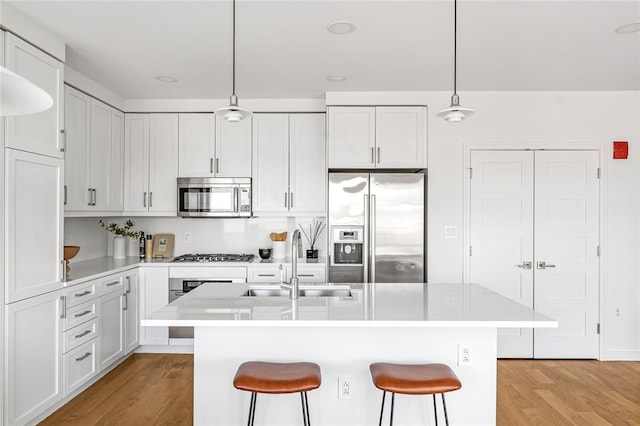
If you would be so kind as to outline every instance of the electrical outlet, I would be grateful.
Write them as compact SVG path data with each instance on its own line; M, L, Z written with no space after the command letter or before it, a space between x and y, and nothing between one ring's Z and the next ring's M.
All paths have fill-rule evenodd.
M473 362L471 346L467 344L458 344L458 366L469 366L473 364Z
M187 232L185 233L184 234L184 242L186 243L190 243L191 241L191 233Z
M457 237L457 228L458 227L454 226L445 225L444 230L445 239L456 239Z
M338 399L352 399L353 387L353 378L350 376L338 376Z

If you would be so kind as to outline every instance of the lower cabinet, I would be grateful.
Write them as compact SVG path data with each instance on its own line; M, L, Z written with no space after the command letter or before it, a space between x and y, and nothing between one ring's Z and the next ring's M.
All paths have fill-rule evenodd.
M98 363L98 341L95 337L78 347L64 354L64 384L65 394L69 394L85 383L99 372Z
M62 349L63 343L62 323L63 307L62 290L37 296L5 306L6 320L5 352L6 356L5 396L4 424L12 425L29 423L49 407L63 399L63 385L62 381L63 359Z
M140 289L140 312L139 314L140 318L144 318L149 314L163 307L169 303L169 267L151 267L140 269ZM140 327L140 345L169 345L169 334L168 327Z
M116 289L100 296L99 303L99 338L100 342L99 349L99 366L101 370L107 367L124 355L124 336L123 319L124 295L121 289Z
M248 267L248 283L282 283L291 279L292 272L292 268L291 264L274 264L266 266L258 265ZM298 277L300 283L322 283L326 282L326 273L324 264L298 264Z
M138 270L137 269L124 275L124 278L124 317L124 344L125 354L129 354L139 346L140 340L140 306Z

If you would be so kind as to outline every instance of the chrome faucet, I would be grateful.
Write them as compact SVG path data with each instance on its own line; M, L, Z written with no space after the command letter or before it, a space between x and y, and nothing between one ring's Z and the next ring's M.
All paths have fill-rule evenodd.
M292 275L287 287L290 291L290 298L294 300L299 298L299 283L297 267L298 257L302 257L302 243L301 238L300 231L296 229L293 233L292 238L292 250L291 254L292 260Z

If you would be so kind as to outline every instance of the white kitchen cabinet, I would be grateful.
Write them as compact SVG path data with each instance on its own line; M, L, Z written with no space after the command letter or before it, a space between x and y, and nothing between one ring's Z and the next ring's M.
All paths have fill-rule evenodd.
M140 318L143 319L149 314L165 306L169 303L169 267L150 267L140 269L139 283L140 299ZM140 327L140 345L169 345L169 340L168 327Z
M98 360L99 370L102 370L124 355L124 324L123 320L124 296L121 286L114 286L113 291L105 287L102 294L99 299L99 353Z
M333 169L375 168L380 169L418 169L427 167L426 156L426 107L420 106L401 107L397 106L381 107L343 107L328 107L328 168Z
M5 152L5 190L6 210L4 251L6 259L5 268L6 304L50 291L62 288L63 234L62 206L63 200L63 160L7 148Z
M63 383L65 396L70 394L91 379L99 372L98 359L98 339L94 338L89 340L84 344L73 349L63 355L63 364L64 372Z
M266 213L287 213L322 214L326 211L325 202L326 171L325 158L324 114L254 114L254 126L253 149L255 154L253 161L253 210L255 214Z
M75 89L65 85L65 120L67 144L65 158L65 211L101 213L111 211L123 211L124 115L110 106L90 97Z
M146 213L157 216L176 216L177 196L178 154L178 114L125 114L125 213L132 215L139 213Z
M189 114L179 114L179 148L178 157L179 161L178 172L178 177L213 177L215 169L215 118L213 113L191 113Z
M8 147L58 158L64 158L64 138L62 132L64 120L63 113L63 99L64 95L63 86L63 63L45 53L28 43L10 33L6 33L4 54L5 58L5 67L32 82L47 92L53 99L53 106L48 110L35 114L6 117L6 131L5 146Z
M216 177L252 177L252 119L250 118L237 122L230 122L216 114L215 162L214 169Z
M62 348L62 319L63 313L62 291L55 291L10 304L5 306L6 320L5 351L6 356L4 406L4 424L8 425L25 424L31 422L49 407L61 400L63 396L63 388L62 371L63 367Z
M298 277L300 283L326 283L326 269L324 264L310 264L300 263L297 265L298 269ZM291 264L287 264L285 269L286 271L286 279L290 281L292 273L292 268Z
M292 273L292 264L281 264L276 263L268 265L249 265L248 270L248 283L281 283L286 281L290 281ZM300 283L326 283L326 269L324 264L314 264L298 263L298 277Z
M124 340L125 354L129 354L139 346L140 334L140 305L138 271L137 269L124 274L123 278L124 284L124 296L125 300L124 313Z

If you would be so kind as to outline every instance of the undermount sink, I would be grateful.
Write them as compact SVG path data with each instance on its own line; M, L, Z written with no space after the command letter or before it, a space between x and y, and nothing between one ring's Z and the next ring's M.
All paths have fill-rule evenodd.
M300 297L351 297L351 288L348 286L299 286ZM261 286L259 287L252 287L242 296L263 297L289 297L290 293L289 289L284 289L278 286Z

